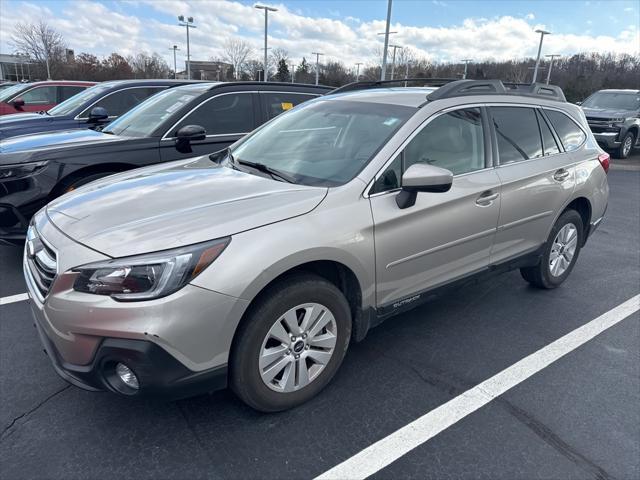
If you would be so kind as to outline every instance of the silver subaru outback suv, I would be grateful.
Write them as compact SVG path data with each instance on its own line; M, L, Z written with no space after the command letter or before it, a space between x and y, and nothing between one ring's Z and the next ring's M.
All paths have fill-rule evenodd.
M382 85L353 85L295 108L269 122L228 149L212 155L149 167L108 177L55 200L33 218L25 248L24 265L37 330L56 371L71 383L88 390L108 390L124 396L163 395L174 399L230 386L244 402L261 411L278 411L298 405L322 391L337 371L351 342L363 340L369 328L449 287L459 286L479 275L519 268L525 280L538 288L551 289L565 282L588 238L604 217L608 198L608 155L598 147L579 107L566 102L560 88L543 85L506 85L498 81L461 81L434 88L392 88Z

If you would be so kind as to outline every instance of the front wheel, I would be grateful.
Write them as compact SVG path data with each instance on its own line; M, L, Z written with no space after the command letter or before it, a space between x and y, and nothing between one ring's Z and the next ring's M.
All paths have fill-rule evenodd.
M274 412L289 409L305 402L317 394L328 384L341 364L348 347L351 331L351 315L349 306L342 292L331 283L321 277L309 274L300 274L288 278L269 288L254 305L237 333L231 357L230 370L230 382L232 390L246 403L259 411Z
M635 136L633 132L627 132L622 141L620 146L617 150L616 154L617 158L623 159L628 158L632 150L636 140Z
M576 263L583 241L583 225L581 216L574 210L568 210L559 217L555 224L544 247L542 258L536 266L522 268L520 272L524 279L535 287L545 289L552 289L557 287L565 281Z

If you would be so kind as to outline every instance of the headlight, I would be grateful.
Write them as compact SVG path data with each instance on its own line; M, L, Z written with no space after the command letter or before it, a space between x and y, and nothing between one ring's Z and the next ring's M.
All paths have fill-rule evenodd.
M73 287L77 291L100 295L108 295L119 301L134 301L155 299L166 296L180 289L205 269L218 257L230 242L230 237L176 249L94 263L74 268L73 271L79 273Z
M621 124L625 122L625 118L613 118L612 120L611 118L611 123L614 124Z
M11 178L12 179L16 179L28 176L34 173L46 165L46 161L41 161L39 162L35 162L20 164L8 165L0 166L0 180Z

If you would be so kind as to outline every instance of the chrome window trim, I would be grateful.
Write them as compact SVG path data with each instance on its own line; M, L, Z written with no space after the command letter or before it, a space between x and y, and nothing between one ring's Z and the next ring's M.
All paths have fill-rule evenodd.
M251 132L239 132L237 133L217 134L206 135L206 138L227 137L230 136L236 136L240 135L243 136L248 134ZM169 137L165 138L162 138L161 141L172 141L176 139L176 137Z
M175 139L175 136L169 136L169 133L181 122L188 116L207 103L219 97L229 95L245 94L249 94L260 93L257 91L237 91L233 92L226 92L215 95L203 101L198 105L185 114L168 129L165 134L161 137L161 141L167 139ZM211 134L214 135L223 135L225 136L233 134ZM206 136L209 137L209 135Z
M369 194L369 192L375 182L384 172L387 168L395 159L400 152L402 152L409 142L433 120L442 115L457 110L469 108L481 108L487 105L483 103L471 103L469 104L463 104L445 108L435 112L421 123L401 144L367 184L362 194L364 198L369 198L393 192L399 192L401 188ZM486 166L481 169L454 175L454 178L457 178L487 170L495 167L491 166ZM483 144L485 140L483 134ZM485 157L485 165L487 160Z
M94 105L108 97L112 95L123 91L132 89L149 88L159 88L158 92L167 89L169 87L145 86L133 86L124 88L114 91L108 93L99 99L95 101L74 117L74 120L88 120L89 116L83 117L82 115L86 112L90 110ZM111 115L107 118L112 119L119 117ZM152 95L146 98L150 98Z

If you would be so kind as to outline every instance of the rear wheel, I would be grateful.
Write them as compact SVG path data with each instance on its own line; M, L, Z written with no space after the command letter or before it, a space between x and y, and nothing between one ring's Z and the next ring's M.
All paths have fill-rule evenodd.
M237 334L230 362L230 383L233 390L245 403L258 410L268 412L285 410L306 402L322 390L332 378L341 364L348 346L351 332L351 316L349 306L344 296L333 284L318 276L307 274L300 274L288 278L270 288L265 292L252 309Z
M554 226L544 247L542 258L536 266L521 268L521 273L524 279L535 287L547 289L555 288L564 282L569 275L577 260L583 241L583 225L581 216L574 210L567 210L560 217Z
M617 158L623 159L628 158L634 146L636 138L634 132L627 132L622 141L620 146L617 150L616 154Z

